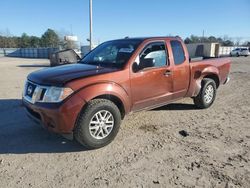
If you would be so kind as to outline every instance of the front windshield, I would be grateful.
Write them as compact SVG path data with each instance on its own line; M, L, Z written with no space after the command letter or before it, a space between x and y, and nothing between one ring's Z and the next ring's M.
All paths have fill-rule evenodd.
M130 39L132 40L118 40L106 42L102 44L97 47L81 60L79 63L96 65L99 66L109 66L119 68L123 67L127 62L141 42L140 40L134 40Z

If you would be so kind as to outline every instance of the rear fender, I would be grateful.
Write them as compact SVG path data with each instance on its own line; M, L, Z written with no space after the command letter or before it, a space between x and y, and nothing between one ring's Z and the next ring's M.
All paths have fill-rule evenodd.
M216 67L212 66L208 66L210 67L207 67L201 71L198 71L194 73L194 79L193 84L190 85L189 95L193 97L197 96L199 93L201 89L202 79L203 81L204 77L206 77L212 75L210 76L214 75L218 77L220 81L219 75L219 71Z

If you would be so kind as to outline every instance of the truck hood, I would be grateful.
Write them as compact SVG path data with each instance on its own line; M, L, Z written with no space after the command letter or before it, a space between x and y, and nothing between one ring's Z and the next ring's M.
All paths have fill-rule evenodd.
M70 65L65 65L57 67L49 68L44 69L36 71L28 75L28 80L41 85L52 86L58 86L58 87L62 86L68 82L75 79L87 77L106 73L114 72L118 70L117 68L113 68L101 67L93 65L81 64L68 64Z

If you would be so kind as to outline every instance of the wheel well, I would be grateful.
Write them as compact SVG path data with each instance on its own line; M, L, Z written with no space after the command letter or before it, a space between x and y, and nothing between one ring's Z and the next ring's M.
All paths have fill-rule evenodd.
M95 99L106 99L111 101L117 106L120 111L121 115L121 118L124 119L125 115L125 109L122 101L117 97L113 95L110 95L106 94L108 95L101 95L94 98Z
M203 78L209 78L215 81L216 85L216 88L218 88L220 84L220 82L218 76L214 74L210 74L212 75L208 75Z

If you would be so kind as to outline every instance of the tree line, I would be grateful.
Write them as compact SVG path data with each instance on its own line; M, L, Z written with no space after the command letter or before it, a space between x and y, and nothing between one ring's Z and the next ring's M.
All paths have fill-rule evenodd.
M41 47L52 48L58 48L60 45L60 39L58 35L55 31L51 29L47 29L47 31L40 37L34 36L30 36L25 33L23 33L21 37L13 36L1 36L0 34L0 48L37 48Z
M239 39L238 41L234 41L230 39L230 38L226 36L222 38L221 37L217 37L219 38L213 36L205 37L201 37L193 35L190 35L192 36L186 38L184 41L186 44L197 43L219 43L223 46L246 46L250 47L250 42L246 41L246 42L242 44L241 45Z
M67 42L63 41L55 31L51 29L47 29L44 34L40 37L34 36L30 36L25 33L23 33L21 37L13 36L4 36L0 35L0 48L38 48L42 47L51 48L56 48L60 47L68 49L69 48L77 48L76 44L71 42ZM240 41L235 41L235 42L228 37L222 37L224 38L212 36L206 37L201 37L193 35L189 36L183 41L187 44L196 43L208 43L212 42L219 43L223 46L240 46ZM242 45L250 47L250 42L246 42Z

